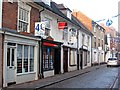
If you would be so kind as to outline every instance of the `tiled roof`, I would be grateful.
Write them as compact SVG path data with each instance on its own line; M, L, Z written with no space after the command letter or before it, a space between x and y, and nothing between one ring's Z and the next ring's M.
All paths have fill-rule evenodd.
M57 4L55 2L51 2L51 6L44 4L46 3L40 2L34 2L41 6L54 13L62 17L68 21L76 25L79 25L77 24L73 21L71 20L66 16L57 8Z
M73 14L84 26L85 24L85 26L88 30L92 31L92 19L91 19L81 12L79 11L73 11L72 15Z
M71 20L59 10L60 7L63 8L63 5L61 4L60 3L58 7L58 4L54 3L56 2L51 2L51 6L49 6L42 2L34 2L41 6L45 8L58 15L62 17L68 21L79 27L83 27L81 28L85 30L83 31L91 35L92 35L91 32L90 32L85 28L83 24L79 22L79 23L75 20L75 16L72 15L71 18Z
M110 27L106 26L103 24L100 25L105 29L105 34L109 34L113 37L117 36L116 35L116 31L114 27Z

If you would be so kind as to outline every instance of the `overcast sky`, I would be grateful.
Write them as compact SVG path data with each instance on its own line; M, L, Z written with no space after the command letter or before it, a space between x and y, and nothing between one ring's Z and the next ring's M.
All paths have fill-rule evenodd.
M114 26L117 31L118 26L118 22L117 18L111 18L114 16L118 14L118 3L120 0L51 0L54 1L57 3L62 3L72 10L74 9L78 9L77 10L82 12L93 20L96 21L103 19L107 19L104 21L99 23L106 23L106 20L111 19L113 22L112 26Z

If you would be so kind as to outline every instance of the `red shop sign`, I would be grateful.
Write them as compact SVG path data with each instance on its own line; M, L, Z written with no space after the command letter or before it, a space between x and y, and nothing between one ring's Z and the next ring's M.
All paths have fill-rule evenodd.
M58 46L58 45L50 43L44 42L43 45L46 46L50 46L54 47Z
M66 28L67 28L67 22L58 22L58 29L63 30Z

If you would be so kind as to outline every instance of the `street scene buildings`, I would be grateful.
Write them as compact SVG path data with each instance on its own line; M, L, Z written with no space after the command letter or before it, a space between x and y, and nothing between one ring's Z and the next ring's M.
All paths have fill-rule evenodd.
M7 1L1 0L0 3L0 60L0 88L9 86L13 84L18 84L38 80L42 78L50 77L55 75L82 69L96 65L105 64L109 57L119 57L120 59L119 40L115 42L115 37L119 37L119 33L113 28L108 27L103 25L100 25L85 15L79 12L75 11L73 12L67 7L62 4L58 4L50 0L42 0L39 3L38 0L32 0L28 2L23 0L18 0L18 2L13 2L13 0L9 0Z

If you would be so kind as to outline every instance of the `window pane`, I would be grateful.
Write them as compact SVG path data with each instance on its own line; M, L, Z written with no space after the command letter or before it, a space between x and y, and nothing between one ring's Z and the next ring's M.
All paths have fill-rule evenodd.
M44 48L43 51L43 66L44 70L48 70L53 69L53 65L54 55L54 50L50 48Z
M34 71L34 47L32 46L30 46L30 72L33 71Z
M10 48L8 48L7 51L7 66L10 66Z
M14 49L12 49L12 59L11 57L12 61L11 59L11 65L14 66Z
M21 20L23 20L23 9L21 9Z
M26 21L26 12L27 11L23 10L23 20Z
M17 48L17 73L22 73L22 45L18 45Z
M23 72L28 72L28 46L24 46L24 67Z
M27 24L25 23L23 23L23 31L26 32L27 30Z
M75 56L76 58L75 54L75 50L71 50L70 53L70 65L75 65Z
M18 30L23 32L27 32L28 26L28 17L29 11L25 10L26 9L19 8L19 21Z
M54 50L52 48L49 56L49 68L52 69L53 69L53 64L54 56L53 58L54 54Z
M21 8L19 8L19 19L21 19Z

